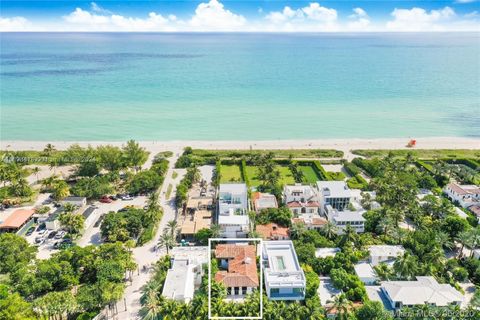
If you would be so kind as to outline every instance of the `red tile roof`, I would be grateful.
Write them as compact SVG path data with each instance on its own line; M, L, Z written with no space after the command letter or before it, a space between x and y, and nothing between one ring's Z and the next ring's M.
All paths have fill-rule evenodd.
M257 225L256 227L256 231L261 235L263 239L274 239L277 237L288 238L289 232L289 228L280 226L274 223L268 223L270 224L261 225Z
M287 205L289 208L302 207L302 206L299 202L295 201L294 201L287 203Z
M472 206L471 205L468 209L478 217L480 217L480 206L476 205Z
M215 252L215 257L228 259L228 271L218 271L215 276L215 281L223 283L227 287L259 287L259 280L257 272L256 257L256 251L255 246L251 245L242 246L231 244L221 244L216 247Z

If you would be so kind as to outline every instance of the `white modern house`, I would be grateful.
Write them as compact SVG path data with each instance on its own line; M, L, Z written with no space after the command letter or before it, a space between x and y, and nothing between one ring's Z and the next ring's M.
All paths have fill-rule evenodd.
M317 192L313 187L309 185L296 184L294 185L285 185L283 193L283 200L286 205L296 217L301 214L319 214L320 205Z
M464 208L467 208L474 205L480 205L480 187L475 185L460 185L456 183L450 183L444 187L443 191L452 201L457 202Z
M334 209L331 205L327 204L325 207L325 213L328 220L334 223L337 228L337 234L343 234L348 225L349 225L354 229L356 233L364 233L364 224L366 220L363 215L366 211L362 209L355 211L348 211L350 210L341 211Z
M348 206L353 196L350 190L347 185L344 181L317 181L316 185L320 196L320 203L323 210L328 205L335 209L339 211L344 211Z
M172 264L170 269L168 270L163 289L162 296L175 300L183 301L187 303L193 299L194 293L200 286L203 273L202 265L208 264L208 247L204 247L175 247L171 250Z
M373 245L368 248L369 254L369 261L372 266L376 266L382 262L386 263L391 262L398 257L404 255L405 251L404 247L400 245Z
M385 281L381 283L380 289L387 301L388 307L397 310L403 307L409 307L421 305L428 305L440 307L453 305L460 306L464 299L463 295L449 284L439 284L433 277L427 276L417 276L415 281Z
M245 183L229 183L227 184L220 184L219 188L218 207L218 224L221 228L222 231L221 236L225 238L245 238L249 230L248 204L247 187Z
M252 200L253 208L257 213L262 211L263 210L273 208L278 208L278 205L276 197L272 194L267 193L255 192L252 195Z
M262 258L264 270L264 274L266 293L269 299L274 300L305 300L306 280L305 275L299 263L292 241L286 241L263 241L262 248Z

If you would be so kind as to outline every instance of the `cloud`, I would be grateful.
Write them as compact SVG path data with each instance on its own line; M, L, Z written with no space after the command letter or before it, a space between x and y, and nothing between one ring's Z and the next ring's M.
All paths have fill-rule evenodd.
M456 0L455 3L460 4L472 3L477 1L479 0Z
M236 14L224 8L224 5L216 0L211 0L207 3L200 3L197 7L194 15L189 22L190 26L194 27L194 31L212 30L221 31L235 30L245 25L247 20L241 15Z
M369 16L365 10L359 7L353 8L351 14L340 17L336 9L322 6L317 2L313 2L303 7L293 8L289 6L280 7L278 11L264 12L259 9L255 17L249 20L244 16L227 8L218 0L206 0L198 5L189 17L178 18L173 14L152 12L143 17L133 16L133 17L116 14L100 6L95 2L91 2L87 9L77 8L64 16L60 20L30 21L25 17L0 17L0 31L117 31L121 32L136 31L154 32L175 31L228 31L293 32L299 31L308 32L319 32L406 31L480 31L480 22L476 11L459 15L450 7L446 7L429 11L419 7L408 9L395 8L391 13L390 21L380 23Z
M8 32L23 31L27 31L32 28L31 24L27 19L23 17L17 16L18 17L4 18L0 17L0 32Z
M452 20L456 15L453 9L449 7L445 7L439 10L432 10L429 12L422 8L415 7L411 9L399 9L395 8L391 14L394 19L387 22L386 27L388 30L397 31L442 31L447 29L445 24Z
M91 2L91 11L96 12L94 13L108 14L112 14L112 12L108 10L105 9L94 2Z
M176 31L169 23L176 20L176 16L171 16L165 17L154 12L149 13L146 18L140 18L126 17L119 15L111 14L109 15L97 14L84 10L77 8L73 12L68 15L63 17L67 24L66 29L74 31Z
M297 9L293 9L289 6L285 6L282 11L276 11L268 13L265 18L270 24L266 29L281 31L332 31L338 29L337 21L338 15L336 10L331 8L323 7L318 3L314 2L305 7Z
M347 23L347 27L349 30L358 31L364 31L368 30L371 22L369 17L364 9L358 7L353 9L353 14L349 15L349 19L352 20Z

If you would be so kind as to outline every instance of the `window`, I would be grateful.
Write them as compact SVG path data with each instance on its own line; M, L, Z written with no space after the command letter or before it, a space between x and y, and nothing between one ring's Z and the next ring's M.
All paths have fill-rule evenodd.
M270 290L270 294L279 294L279 288L271 288Z

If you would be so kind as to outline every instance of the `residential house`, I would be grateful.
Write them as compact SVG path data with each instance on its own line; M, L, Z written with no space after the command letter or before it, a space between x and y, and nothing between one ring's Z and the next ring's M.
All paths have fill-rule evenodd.
M397 257L401 256L405 253L405 249L400 245L373 245L368 247L369 255L369 261L372 266L376 266L381 263L388 263L394 261Z
M296 184L294 185L287 185L284 187L283 198L284 202L294 215L295 216L306 213L311 214L319 214L320 205L318 199L318 195L316 191L313 187L309 185Z
M337 253L341 251L341 249L337 247L334 247L330 248L316 248L315 253L315 257L320 258L334 257Z
M218 271L215 275L215 281L223 284L227 289L227 296L242 296L253 292L253 290L259 288L259 277L257 272L256 255L257 257L255 245L232 244L218 244L215 249L215 258L219 260L220 269L225 269Z
M162 292L162 296L175 300L182 301L187 303L193 299L194 293L200 286L203 274L203 270L202 266L208 264L208 247L173 247L170 253L171 259L171 268L168 270Z
M477 219L480 224L480 205L475 205L468 207L468 210L474 214L477 218Z
M456 183L450 183L444 187L443 192L454 202L458 202L461 207L467 208L473 205L480 205L480 187L475 185L460 185Z
M294 218L291 220L293 224L299 223L304 225L307 230L319 230L321 229L327 224L327 220L317 214L312 215L310 214L303 214L298 217Z
M252 194L252 199L253 209L258 213L263 210L266 209L274 208L278 208L278 205L276 197L272 194L267 193L255 192L253 193Z
M376 283L377 279L376 273L375 272L370 263L364 261L358 263L354 265L354 269L356 274L362 282L366 285L372 285Z
M256 232L261 236L263 240L288 240L289 238L289 229L290 228L281 226L275 223L267 223L269 224L261 225L257 225L256 228Z
M61 200L59 204L64 205L68 203L80 208L86 206L87 202L87 198L85 197L80 197L70 196Z
M336 210L340 211L344 211L348 206L353 196L350 190L347 185L344 181L317 181L316 185L319 193L322 210L328 205L329 205Z
M357 211L351 211L347 210L343 211L339 211L335 209L330 205L326 205L325 208L326 216L328 220L334 223L337 228L337 234L343 234L348 225L349 225L354 229L356 233L364 233L364 224L366 220L363 215L366 211L362 209Z
M306 279L305 275L299 263L292 241L263 241L262 259L264 267L264 273L266 293L269 299L274 300L305 300Z
M428 305L440 307L453 305L456 306L460 306L464 299L463 295L449 284L439 284L434 277L428 276L417 276L415 281L385 281L381 282L381 291L386 298L388 307L397 310L401 309L403 307L408 307Z
M219 188L218 209L218 224L221 228L222 231L221 236L225 238L245 238L249 230L248 204L247 193L247 188L245 183L229 183L227 184L220 184Z

